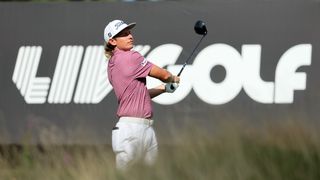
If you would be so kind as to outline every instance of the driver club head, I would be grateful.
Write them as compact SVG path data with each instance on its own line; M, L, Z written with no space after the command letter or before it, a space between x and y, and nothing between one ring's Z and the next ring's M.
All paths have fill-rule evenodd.
M198 20L195 24L194 29L197 34L201 35L205 35L207 34L207 30L206 26L204 22L200 20Z

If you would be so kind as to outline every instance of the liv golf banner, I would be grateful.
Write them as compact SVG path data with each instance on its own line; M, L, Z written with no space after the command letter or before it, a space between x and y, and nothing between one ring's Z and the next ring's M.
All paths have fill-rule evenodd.
M208 33L183 72L178 90L172 94L164 94L153 99L155 126L162 142L171 141L163 137L174 134L178 129L189 123L196 123L199 128L214 129L214 124L223 121L243 121L248 123L277 122L288 120L300 120L309 123L317 123L320 106L319 98L320 86L319 82L320 34L320 7L318 2L216 2L167 2L149 3L145 2L127 3L70 3L48 4L16 3L0 3L1 40L0 59L0 143L99 144L110 144L111 130L117 120L116 114L117 104L114 93L107 76L107 61L104 55L103 31L106 24L113 19L121 19L128 23L137 21L137 25L132 31L135 41L135 49L155 64L177 74L201 36L195 33L193 27L195 22L200 19L207 23ZM147 82L149 88L156 86L161 82L148 77Z

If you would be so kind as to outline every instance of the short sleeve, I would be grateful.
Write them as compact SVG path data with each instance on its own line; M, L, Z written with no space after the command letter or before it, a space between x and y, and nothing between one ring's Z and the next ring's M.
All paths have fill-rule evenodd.
M139 53L140 52L134 51L130 51L127 53L130 53L130 58L128 58L128 64L127 71L128 69L127 75L132 76L135 78L142 78L147 77L153 65L151 62L150 62Z

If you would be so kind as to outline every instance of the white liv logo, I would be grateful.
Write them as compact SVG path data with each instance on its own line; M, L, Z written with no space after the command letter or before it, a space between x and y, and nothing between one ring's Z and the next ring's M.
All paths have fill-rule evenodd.
M106 68L107 66L103 51L103 47L99 46L88 46L85 53L74 98L74 103L98 103L109 93L112 88L108 82ZM22 46L19 50L17 59L12 79L21 93L27 103L32 104L41 104L46 102L49 89L50 78L46 77L36 77L36 74L38 67L42 50L41 46ZM58 104L69 103L71 102L80 68L83 52L83 46L62 46L59 53L57 63L52 82L48 98L48 103Z
M200 52L195 59L193 65L188 65L182 74L180 86L176 92L172 94L164 94L153 99L156 103L163 104L172 104L180 102L189 94L192 89L200 99L209 104L224 104L235 98L243 88L247 95L257 102L269 104L272 103L293 103L295 90L302 90L306 89L306 73L296 71L299 67L311 64L312 45L308 44L302 44L294 46L287 50L281 57L275 71L275 82L265 82L260 78L261 45L243 45L241 54L231 46L224 44L214 44L207 47ZM22 46L19 50L15 67L12 79L28 104L42 104L46 102L53 104L63 104L70 103L73 96L73 102L81 104L96 104L102 101L105 96L113 89L109 83L107 75L107 62L105 59L103 46L88 46L85 51L84 57L82 58L84 49L83 46L62 46L59 53L56 67L50 89L49 88L51 79L48 77L36 77L42 51L41 46ZM165 44L157 47L148 54L147 58L157 65L162 67L167 66L169 71L174 73L180 71L181 65L174 65L182 51L182 47L175 44ZM222 66L226 71L225 79L221 82L217 83L212 81L210 74L213 67L218 65ZM135 46L135 49L144 55L150 50L150 46ZM148 87L153 87L160 82L152 78L148 78Z

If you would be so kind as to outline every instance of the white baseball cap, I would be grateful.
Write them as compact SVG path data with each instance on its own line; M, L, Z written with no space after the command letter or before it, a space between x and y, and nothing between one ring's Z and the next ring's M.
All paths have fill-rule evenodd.
M112 38L124 29L127 28L131 29L132 28L136 25L135 21L134 23L126 24L124 21L120 20L114 20L112 21L105 27L104 32L104 39L106 42L110 39Z

